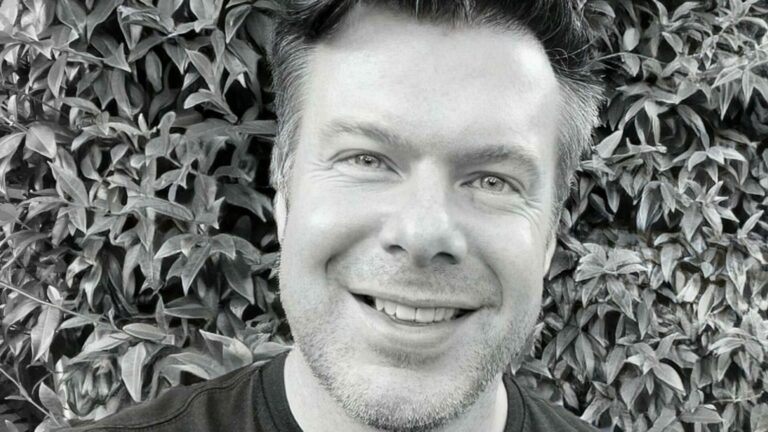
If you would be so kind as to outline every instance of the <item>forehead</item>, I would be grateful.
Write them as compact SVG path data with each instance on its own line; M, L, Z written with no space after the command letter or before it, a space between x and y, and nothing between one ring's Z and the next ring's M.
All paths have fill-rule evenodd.
M555 139L560 96L557 80L541 44L528 32L475 25L452 25L423 22L383 9L360 6L354 9L334 36L318 44L309 57L302 110L304 132L316 135L320 127L340 119L379 124L417 143L446 146L466 144L471 141L500 142L528 142L545 154L544 141Z

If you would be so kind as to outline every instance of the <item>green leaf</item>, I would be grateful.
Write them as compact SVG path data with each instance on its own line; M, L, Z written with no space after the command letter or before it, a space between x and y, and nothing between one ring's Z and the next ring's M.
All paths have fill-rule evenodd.
M49 164L59 185L65 193L73 199L77 205L84 207L88 207L90 201L85 187L83 183L77 175L72 173L66 169L50 162Z
M165 241L161 247L156 253L154 259L159 259L183 252L185 252L186 256L193 246L203 241L205 237L195 234L179 234Z
M224 361L224 366L230 369L241 367L253 363L253 355L249 348L242 342L234 338L221 335L200 330L200 333L210 346L216 344L221 344L222 348L222 357Z
M633 50L639 43L640 39L640 34L638 30L633 27L629 27L625 32L623 36L622 42L622 46L623 50L628 52Z
M262 253L251 243L247 240L236 236L232 236L232 240L238 253L252 268L256 268L262 265Z
M128 62L132 63L141 58L152 48L157 45L163 42L166 39L156 34L150 36L141 40L130 52L128 58Z
M265 360L271 359L278 355L287 351L291 349L291 347L286 345L275 342L268 341L263 343L262 343L253 349L253 353L254 361Z
M632 306L632 297L627 288L617 277L609 276L605 278L607 287L611 297L615 303L619 306L622 312L629 318L634 319L634 312Z
M741 348L744 344L744 340L740 338L736 337L727 336L718 340L712 344L709 348L711 352L715 352L719 356L723 356L728 354L732 351L736 349Z
M721 217L714 205L707 204L703 204L701 208L704 217L715 232L718 236L722 234L723 230L723 226Z
M190 7L192 11L199 20L213 20L218 17L222 4L222 0L190 0Z
M56 0L56 15L59 19L61 21L80 35L84 33L86 22L86 11L78 0Z
M621 346L613 349L609 355L605 363L605 367L606 383L610 385L616 378L620 372L626 358L626 347L621 347Z
M193 249L181 274L182 285L185 295L189 290L189 288L197 275L210 255L211 248L210 244L207 243L200 247Z
M762 210L749 217L738 231L739 237L744 237L753 230L757 223L762 217L765 212Z
M680 415L680 421L688 423L698 423L707 424L722 423L723 420L712 405L706 404L708 405L700 405L691 412L686 412Z
M263 221L266 221L265 211L272 213L272 203L265 195L261 194L246 186L239 184L224 184L222 187L225 200L230 204L248 209Z
M188 297L183 297L178 301L174 300L166 305L165 314L170 316L191 319L202 319L209 320L213 318L213 312L208 308L203 305L197 300L192 299Z
M86 36L89 41L94 30L98 25L104 22L115 9L115 8L123 3L123 0L98 0L93 9L86 19L86 25L87 31Z
M19 300L13 302L9 301L5 304L4 316L2 318L2 324L6 329L15 323L24 319L33 311L40 307L40 303L25 297L19 296Z
M35 325L32 329L30 334L32 354L32 361L34 362L41 358L45 358L49 351L50 346L56 333L58 326L61 321L61 310L50 306L44 305Z
M121 43L111 54L104 59L104 62L108 65L113 67L124 71L128 73L132 73L132 70L130 66L127 61L124 50L124 44ZM120 85L118 82L113 85ZM114 73L113 76L114 79Z
M207 84L209 89L213 91L219 88L218 80L211 61L204 55L195 51L186 50L187 55L198 72Z
M41 383L38 392L38 396L43 406L52 414L56 417L59 418L63 417L63 406L56 393L44 383Z
M249 4L241 5L231 9L227 14L225 20L225 31L227 44L229 43L250 12L253 7Z
M12 28L18 16L20 1L18 0L3 0L0 4L0 18L5 20L4 26L7 25Z
M166 338L167 334L161 330L156 326L143 323L131 323L123 326L122 330L132 336L149 341L160 341Z
M729 277L735 286L739 293L743 293L747 280L747 270L744 264L744 257L739 253L732 249L728 251L726 258L726 269Z
M29 128L26 134L26 147L50 159L56 158L57 148L53 130L48 126L41 124L35 124Z
M126 84L125 80L126 76L126 71L114 69L110 73L110 88L122 115L128 118L132 118L133 114L133 109L126 90Z
M701 6L700 2L694 1L687 1L678 7L674 12L672 17L672 21L677 21L684 16L689 15L691 11Z
M18 221L19 214L17 209L15 205L8 203L0 204L0 226Z
M236 121L236 117L232 112L229 106L220 93L207 90L204 89L191 94L187 98L184 102L184 108L187 109L200 104L207 103L212 105L212 108L226 115L227 120L231 122Z
M89 319L79 316L75 316L63 321L59 327L59 331L67 329L77 328L82 327L88 325L93 325L94 323L99 321L100 316L95 314L88 314Z
M144 341L131 347L124 355L119 358L121 377L129 393L134 401L138 402L142 400L143 370L145 364L147 360L147 351Z
M25 136L26 134L23 132L16 132L18 133L9 134L1 138L0 139L0 160L14 153Z
M7 432L21 432L10 420L6 419L4 421ZM10 397L6 397L7 400L9 400L13 397L8 396ZM1 13L0 15L0 19L2 19L3 15Z
M594 355L592 347L584 333L580 333L576 339L574 347L576 356L582 371L586 374L586 377L591 377L594 370Z
M97 352L105 352L110 350L123 344L127 341L127 338L119 337L121 335L113 333L109 333L99 337L95 337L86 342L82 347L81 354L85 354Z
M154 197L142 197L140 198L130 199L127 205L121 210L120 214L125 214L142 209L151 209L159 213L188 222L194 219L192 212L183 206L174 202Z
M145 57L144 60L146 76L155 91L160 91L163 87L163 82L162 77L163 67L159 58L154 51L149 51Z
M50 90L54 97L58 97L60 88L65 76L67 61L68 57L66 53L61 53L51 67L47 77L47 83Z
M702 119L693 109L686 105L677 105L676 109L683 119L689 126L693 127L705 148L710 147L710 137Z
M595 148L600 156L606 159L613 155L616 148L620 142L623 135L623 130L617 130L612 133L607 137L600 142Z
M276 129L276 122L272 120L253 120L243 122L237 126L237 130L242 133L250 135L274 136Z
M210 355L204 355L188 351L168 356L168 359L173 362L164 368L172 370L184 371L204 379L209 380L226 372L217 362L213 362Z
M211 239L211 244L212 248L211 253L214 254L222 254L231 259L235 259L236 255L236 250L234 241L232 235L228 234L218 234Z
M221 260L222 270L229 285L233 290L241 295L253 305L255 301L254 288L251 269L244 260L240 258L233 260L226 258Z
M79 109L94 115L100 115L101 111L94 103L88 100L80 98L74 97L65 97L60 99L63 103L71 106L71 107Z
M102 277L102 266L97 263L92 266L88 273L81 279L80 284L80 289L86 294L86 298L89 305L93 305L93 299L94 293L96 289L101 281Z
M678 392L685 394L685 389L683 385L682 381L676 370L667 364L659 362L656 366L653 367L653 371L656 376L662 381Z
M649 432L663 432L675 421L676 417L676 413L674 409L667 408L663 408L662 411L656 419L653 425L654 426L647 431Z
M662 248L660 255L662 273L665 281L671 281L672 272L675 268L679 259L682 255L683 249L677 244L665 244Z
M632 406L635 400L639 394L643 387L643 381L642 377L633 377L623 381L621 385L620 392L621 397L627 406Z

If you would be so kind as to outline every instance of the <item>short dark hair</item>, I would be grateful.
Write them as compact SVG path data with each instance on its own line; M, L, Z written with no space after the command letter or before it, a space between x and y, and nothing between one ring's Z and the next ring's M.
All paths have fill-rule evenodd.
M272 186L287 195L287 182L290 175L300 119L300 88L306 67L306 58L312 46L333 35L353 8L360 4L387 8L422 21L450 25L461 25L465 24L523 30L533 34L542 44L552 66L563 94L564 114L558 151L558 167L561 175L556 181L555 208L557 215L568 193L571 179L583 154L591 145L593 128L597 124L598 106L601 100L602 90L596 78L589 70L591 55L588 33L584 20L569 0L304 0L289 2L278 19L272 51L272 64L276 93L276 112L279 120L271 168Z

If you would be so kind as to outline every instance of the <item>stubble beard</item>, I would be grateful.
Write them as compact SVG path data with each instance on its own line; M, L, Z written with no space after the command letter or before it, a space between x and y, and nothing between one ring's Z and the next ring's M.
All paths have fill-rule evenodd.
M344 343L346 339L339 331L339 327L329 315L322 317L301 314L298 319L290 320L297 346L306 363L319 383L349 417L361 423L383 431L396 432L428 432L437 431L458 418L470 408L516 355L520 354L534 328L538 316L540 304L536 304L524 311L525 315L511 322L500 332L485 327L479 334L496 335L494 339L467 341L466 354L457 353L467 361L458 365L451 376L443 377L432 393L422 393L416 396L408 388L398 391L387 391L386 383L357 374L347 360L354 357L354 346ZM408 362L404 357L403 364Z

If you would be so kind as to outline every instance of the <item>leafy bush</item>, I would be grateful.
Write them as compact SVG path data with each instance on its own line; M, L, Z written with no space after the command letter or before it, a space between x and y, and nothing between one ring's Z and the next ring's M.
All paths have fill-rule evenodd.
M274 131L270 77L265 62L275 4L267 0L1 0L0 5L0 131L0 304L3 308L0 347L0 430L27 430L97 418L196 377L206 379L283 351L290 340L271 275L277 258L267 173L270 139ZM512 364L524 383L596 424L622 430L768 430L768 274L766 263L768 184L768 9L756 1L724 0L700 2L610 0L581 2L594 28L609 95L594 152L586 159L562 222L559 245L548 281L542 318L528 354Z

